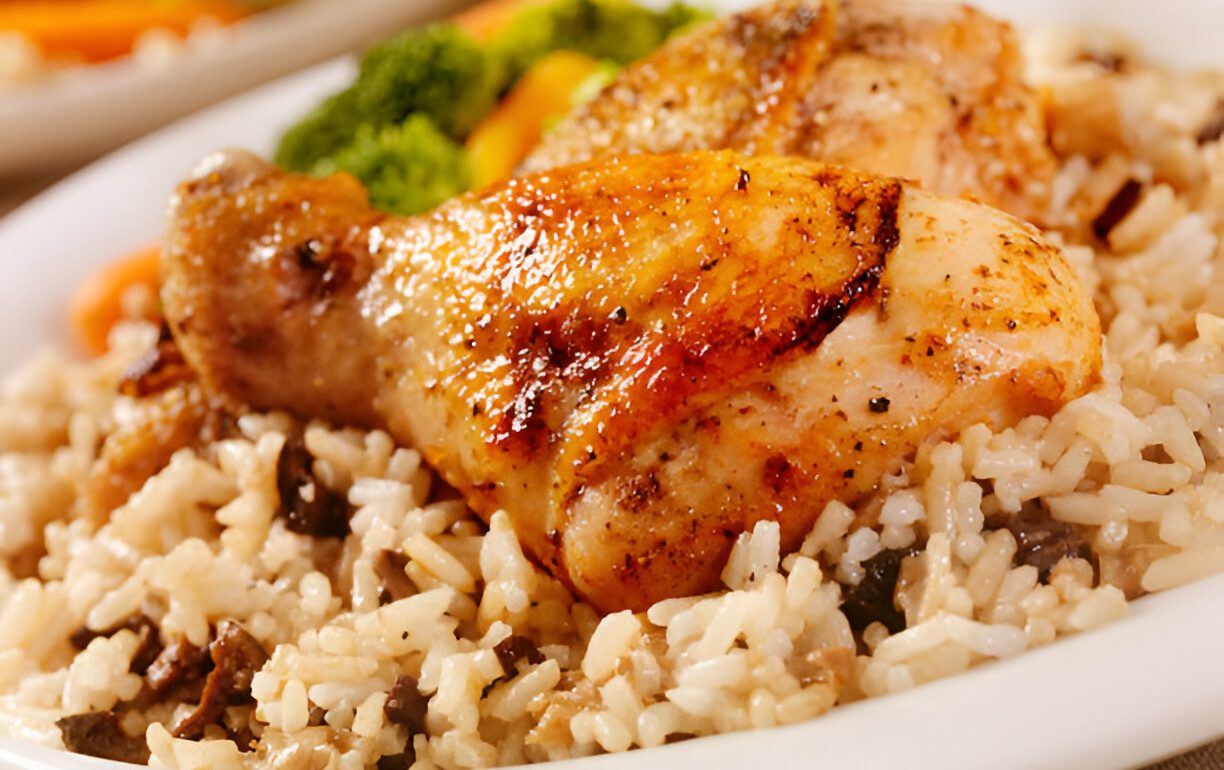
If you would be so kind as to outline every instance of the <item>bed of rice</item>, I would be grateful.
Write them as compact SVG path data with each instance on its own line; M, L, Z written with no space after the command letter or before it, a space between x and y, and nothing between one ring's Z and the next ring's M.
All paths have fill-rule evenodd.
M0 407L0 732L59 746L58 717L112 708L141 689L140 677L128 671L137 636L126 629L74 651L67 639L78 628L105 629L140 611L157 621L163 642L182 637L203 647L217 622L236 619L271 655L250 686L255 705L229 708L225 723L253 730L258 746L244 752L216 725L201 742L173 739L167 729L193 705L171 702L123 714L128 732L146 735L154 764L180 768L362 768L412 748L418 770L512 764L655 746L676 738L809 720L844 702L894 692L1109 622L1127 612L1127 599L1224 570L1224 286L1219 238L1224 210L1224 144L1195 138L1218 108L1224 85L1218 76L1174 77L1139 64L1116 43L1051 36L1029 40L1036 78L1048 85L1055 144L1062 158L1050 229L1096 293L1107 332L1103 383L1050 418L1032 417L1001 433L976 425L954 442L925 447L858 510L830 503L799 552L779 558L777 526L763 522L737 542L719 594L661 602L643 614L596 615L525 557L504 514L483 525L458 502L427 502L433 478L413 449L395 446L388 435L310 424L303 435L321 480L350 500L352 534L337 548L289 531L277 514L276 462L292 420L282 414L248 415L239 422L241 434L198 454L183 449L99 529L70 511L102 437L135 408L115 391L120 373L156 336L149 326L121 326L105 359L80 365L48 354L6 380ZM903 562L895 597L908 626L896 635L873 623L856 639L839 606L844 587L863 579L863 562L885 549L920 548ZM1064 559L1043 582L1036 566L1017 562L1017 538L998 522L1017 511L1073 523L1090 543L1096 560ZM401 673L415 677L428 701L425 731L411 736L383 713L387 690ZM384 604L373 562L384 548L402 552L414 595ZM1129 178L1143 185L1135 207L1110 231L1107 248L1090 235L1090 223ZM532 639L545 658L506 674L492 648L512 633Z

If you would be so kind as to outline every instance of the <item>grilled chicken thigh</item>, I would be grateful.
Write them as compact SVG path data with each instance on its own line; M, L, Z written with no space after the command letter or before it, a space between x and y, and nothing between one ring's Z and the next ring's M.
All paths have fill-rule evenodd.
M1088 297L1065 260L1029 226L986 206L935 195L909 184L801 160L708 153L639 156L558 169L464 196L425 216L395 219L372 210L355 180L294 177L241 152L212 156L177 193L167 247L163 299L172 331L207 391L232 403L384 428L415 446L482 516L504 508L529 552L601 610L643 609L657 599L712 590L735 537L763 518L780 522L784 548L794 549L829 500L858 500L920 443L983 420L998 427L1031 413L1047 413L1086 390L1099 367L1099 323Z
M1010 27L970 8L941 2L887 0L782 0L704 25L627 68L606 90L550 133L524 164L524 171L536 171L601 157L725 148L758 155L798 155L881 174L910 178L937 192L974 198L1036 222L1042 218L1054 165L1037 97L1021 80L1022 61Z

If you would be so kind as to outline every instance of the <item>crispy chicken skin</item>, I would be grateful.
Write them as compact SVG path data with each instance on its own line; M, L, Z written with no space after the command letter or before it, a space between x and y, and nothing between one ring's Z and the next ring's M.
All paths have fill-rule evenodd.
M1038 98L1022 81L1022 60L1010 27L968 7L944 3L891 0L782 0L703 25L624 70L611 86L552 131L522 166L530 172L613 155L728 148L756 155L797 155L886 175L909 178L936 192L973 198L1034 221L1042 220L1054 167Z
M210 158L177 193L166 254L163 302L173 333L208 391L238 404L384 428L417 448L482 516L506 509L527 549L598 609L643 608L659 599L713 590L735 537L763 518L780 521L784 548L794 549L829 500L858 500L922 442L983 420L1000 427L1030 413L1049 413L1090 386L1100 365L1099 323L1088 297L1065 260L1029 226L986 206L935 195L908 184L802 160L704 153L626 158L559 169L458 198L426 216L394 219L371 211L359 186L346 176L320 180L285 174L249 155L231 152Z

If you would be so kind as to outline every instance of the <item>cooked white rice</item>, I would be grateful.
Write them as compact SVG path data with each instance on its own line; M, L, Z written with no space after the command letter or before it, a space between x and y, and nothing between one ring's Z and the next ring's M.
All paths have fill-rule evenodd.
M456 501L428 502L435 479L412 448L396 447L386 434L310 424L303 435L319 478L353 505L352 534L330 546L288 530L278 512L277 459L294 421L281 414L243 416L239 435L200 451L182 450L99 528L73 509L102 438L140 410L115 390L122 369L153 343L154 330L133 324L115 330L112 353L86 365L44 355L7 379L0 405L0 732L60 747L57 718L110 709L138 696L143 681L128 669L139 639L127 629L74 650L68 637L83 626L102 631L140 612L156 622L163 645L182 638L203 648L221 621L236 621L270 653L250 686L254 704L231 706L200 742L173 738L169 731L195 704L173 699L119 711L125 730L146 736L154 764L178 768L363 768L409 751L418 770L502 765L656 746L679 738L807 720L845 702L902 690L1117 619L1131 598L1224 571L1224 287L1220 238L1224 208L1224 143L1195 141L1224 93L1219 76L1175 77L1140 64L1115 42L1090 41L1097 62L1083 60L1084 42L1063 36L1030 40L1035 76L1048 85L1054 140L1063 161L1049 223L1086 282L1095 289L1107 334L1103 382L1050 418L1034 416L1001 433L975 425L954 441L925 447L856 510L831 502L798 553L779 558L777 525L763 522L736 543L718 594L659 602L643 614L617 613L601 618L525 557L504 513L484 525ZM874 622L857 637L839 605L881 552L913 548L901 562L895 597L906 624L897 634ZM1065 558L1046 575L1006 523L1064 521L1091 546L1092 560ZM413 676L429 706L417 735L387 717L387 693L400 675ZM1129 179L1140 185L1134 206L1112 225L1105 247L1091 235L1091 224ZM385 603L375 564L386 549L399 552L409 596ZM494 648L511 634L529 638L542 656L506 672ZM255 749L230 739L246 730Z

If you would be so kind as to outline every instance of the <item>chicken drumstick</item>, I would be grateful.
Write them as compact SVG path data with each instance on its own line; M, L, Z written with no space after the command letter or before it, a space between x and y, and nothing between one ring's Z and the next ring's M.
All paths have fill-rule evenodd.
M735 537L763 518L780 522L784 549L794 549L829 500L858 500L922 442L983 420L998 427L1033 413L1048 413L1090 387L1100 363L1100 326L1089 298L1063 257L1029 226L995 209L926 192L908 184L797 159L740 156L729 152L637 156L558 169L457 198L428 215L397 219L371 210L359 185L347 176L321 180L286 174L246 153L228 152L209 158L176 194L164 268L163 304L174 335L208 392L236 404L382 428L421 452L482 516L506 509L526 549L601 610L641 609L660 599L712 590Z

